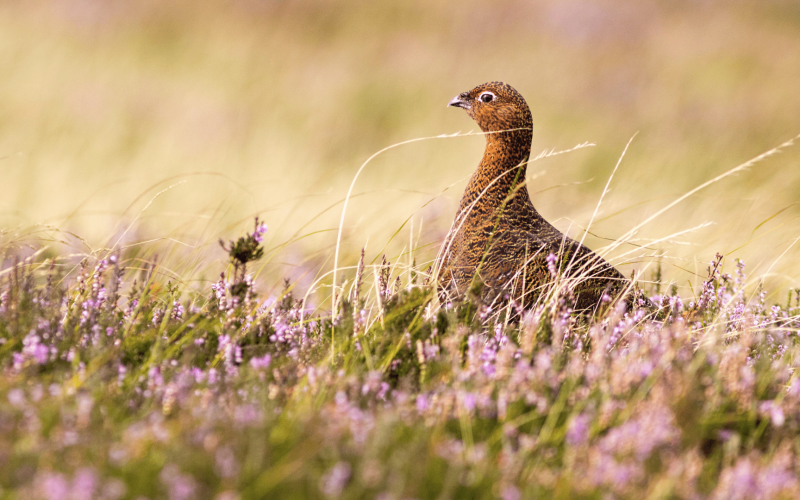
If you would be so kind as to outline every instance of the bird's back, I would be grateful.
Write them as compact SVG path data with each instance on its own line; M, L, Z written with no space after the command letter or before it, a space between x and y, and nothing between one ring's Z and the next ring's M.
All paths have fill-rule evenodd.
M628 280L618 271L588 248L563 234L543 218L533 206L524 186L508 202L501 210L488 211L485 207L476 205L471 212L456 221L452 236L445 245L449 246L442 283L451 295L460 296L475 283L481 283L481 295L486 302L511 298L524 307L532 306L550 291L548 287L559 277L559 282L567 286L566 295L572 295L576 309L590 309L601 301L605 293L614 298L628 284Z

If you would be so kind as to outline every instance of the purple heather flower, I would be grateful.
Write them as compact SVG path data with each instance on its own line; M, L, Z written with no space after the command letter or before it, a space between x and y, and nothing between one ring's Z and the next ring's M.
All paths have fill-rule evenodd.
M782 427L785 422L785 415L779 403L777 403L774 401L765 401L760 404L759 409L761 413L765 414L769 414L772 424L776 427Z
M252 235L256 242L261 243L263 240L263 235L267 232L268 228L266 224L262 222L259 224L256 218L256 226L254 231Z
M180 473L178 467L173 464L167 464L162 470L160 477L162 481L167 487L170 500L189 500L196 497L197 486L195 481L191 476Z
M623 462L619 462L612 457L601 454L597 462L590 471L590 481L596 485L607 484L611 486L616 490L622 490L626 488L630 482L636 478L641 472L640 465L635 463Z
M234 452L229 446L222 446L216 451L215 458L216 470L219 476L223 478L230 478L235 477L238 473L239 469Z
M495 362L497 354L497 348L495 347L495 343L492 341L486 343L481 353L479 358L483 363L483 369L486 376L490 378L494 377L495 371Z
M39 486L41 495L49 500L62 500L68 498L69 494L69 486L68 482L62 474L49 472L50 473L45 473L44 477L39 480Z
M475 409L476 403L476 399L474 394L467 392L462 395L462 402L463 406L467 411L471 413Z
M47 363L49 355L49 350L46 345L41 344L37 344L33 349L32 356L39 364L43 364Z
M221 352L225 350L230 341L230 336L226 335L223 335L218 338L218 351Z
M115 444L110 447L108 454L110 462L115 465L120 466L125 465L129 459L128 452L124 446L119 444Z
M789 386L786 390L787 395L795 398L800 397L800 379L794 378L791 382Z
M718 431L717 430L717 435L720 440L724 442L726 442L732 438L735 434L733 431L726 429L722 429Z
M555 254L551 253L546 257L547 266L550 273L553 278L557 277L558 271L556 265L557 257Z
M351 466L345 462L338 462L327 472L322 476L320 488L327 497L339 497L347 483L351 475Z
M775 457L770 464L762 468L758 477L759 484L759 488L763 493L764 498L772 498L791 497L787 493L792 491L797 492L799 486L797 477L791 469L790 464L784 464L780 457Z
M423 394L421 393L416 396L416 409L420 414L425 412L429 405L428 398Z
M271 360L271 354L265 354L262 358L255 357L250 359L250 364L254 369L259 370L263 370L269 367Z
M757 477L757 472L754 467L749 458L744 457L738 460L734 467L729 467L722 471L718 485L712 496L713 499L728 500L744 500L758 497L759 493Z
M185 475L180 475L172 481L169 487L169 494L170 500L187 500L195 498L196 485L194 480L191 476Z
M14 360L15 369L20 369L26 360L34 360L39 364L43 364L47 363L49 359L50 349L45 345L41 343L41 337L35 333L34 329L22 340L23 348L21 353L15 353Z
M424 354L426 360L430 360L435 359L438 355L440 349L438 345L432 344L426 344L424 348Z
M381 382L380 389L376 395L376 396L379 400L386 401L387 395L389 391L390 387L388 383L386 382Z
M234 421L239 424L246 426L253 424L260 420L261 414L257 408L251 405L243 405L237 407L234 412Z
M126 494L127 490L125 483L118 479L112 478L106 482L102 489L100 497L104 500L117 500L122 497Z
M164 312L165 311L161 308L156 308L153 310L152 319L152 325L156 327L160 326L162 315L163 317Z
M15 370L20 370L23 368L25 361L25 356L21 353L16 352L14 353L13 354L13 366Z
M587 415L582 414L575 417L569 425L566 435L566 441L568 445L575 447L584 445L588 440L589 435L590 419Z
M148 370L148 380L150 385L157 388L163 387L164 381L161 371L160 367L156 366L151 366Z
M37 384L30 389L30 397L33 402L39 402L44 394L43 388L41 384Z
M182 319L185 313L185 309L183 305L178 301L173 301L173 308L171 316L171 319L179 321Z
M10 390L7 395L7 398L11 405L17 408L23 407L25 403L25 397L23 389L16 388Z
M82 468L76 472L75 476L72 483L70 498L72 500L91 500L96 497L94 495L97 488L97 477L95 471L90 468Z
M518 489L514 485L509 485L504 488L501 494L502 500L521 500L522 496Z
M127 369L124 365L120 363L118 366L118 372L117 381L119 386L122 386L123 383L127 373Z
M191 370L191 374L194 378L195 379L195 383L199 384L204 382L206 375L200 368L194 367Z
M609 454L625 453L633 453L637 460L642 461L648 458L656 448L673 442L679 437L679 433L674 424L674 416L669 409L662 407L652 407L646 409L639 418L631 419L620 426L612 429L601 440L599 444L602 451Z

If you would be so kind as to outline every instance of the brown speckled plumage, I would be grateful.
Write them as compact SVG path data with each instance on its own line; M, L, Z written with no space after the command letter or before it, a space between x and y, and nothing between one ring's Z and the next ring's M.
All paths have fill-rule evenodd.
M525 182L532 137L532 117L528 105L517 91L505 83L491 82L479 86L454 98L449 105L463 108L486 134L486 148L480 164L468 183L450 236L445 243L440 283L444 291L451 296L461 296L477 278L483 285L481 295L486 300L502 299L506 296L512 297L525 307L531 307L553 279L547 260L549 254L558 256L555 265L568 282L575 309L595 310L605 292L614 298L629 287L629 281L612 266L589 249L564 235L542 217L533 206Z

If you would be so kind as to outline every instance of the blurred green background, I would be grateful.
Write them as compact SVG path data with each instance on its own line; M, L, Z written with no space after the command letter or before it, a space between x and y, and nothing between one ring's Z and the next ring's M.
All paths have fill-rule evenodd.
M503 80L516 87L527 99L535 120L533 152L566 149L589 140L597 146L536 162L529 167L530 190L539 212L574 237L580 235L626 142L638 132L612 183L587 243L597 250L690 189L800 133L800 5L795 1L536 1L363 2L352 0L296 1L197 1L28 0L0 2L0 169L4 185L0 208L8 239L38 223L80 235L85 243L62 233L76 252L88 252L117 241L126 245L161 237L162 252L220 253L216 240L249 229L256 213L269 224L270 259L261 274L265 279L298 278L307 286L317 269L330 269L342 200L357 169L370 155L387 146L413 138L478 130L464 112L444 106L454 95L486 81ZM787 249L800 233L800 145L702 191L639 230L634 241L642 245L709 221L714 224L655 244L664 254L664 273L689 294L715 252L746 259L751 275L768 274L767 286L779 291L799 285L800 245ZM346 219L341 265L353 265L365 243L369 260L385 251L394 259L412 242L420 262L431 258L450 224L465 183L482 156L482 136L423 141L395 148L373 160L358 180ZM621 270L643 269L650 259L636 259Z

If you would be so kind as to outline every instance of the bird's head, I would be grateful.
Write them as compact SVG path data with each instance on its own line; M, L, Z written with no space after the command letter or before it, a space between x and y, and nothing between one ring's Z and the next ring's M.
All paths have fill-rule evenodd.
M506 130L523 129L532 129L532 117L528 105L520 94L510 85L500 82L490 82L478 86L469 91L461 93L450 101L448 105L464 109L468 114L480 127L485 132L498 132Z

